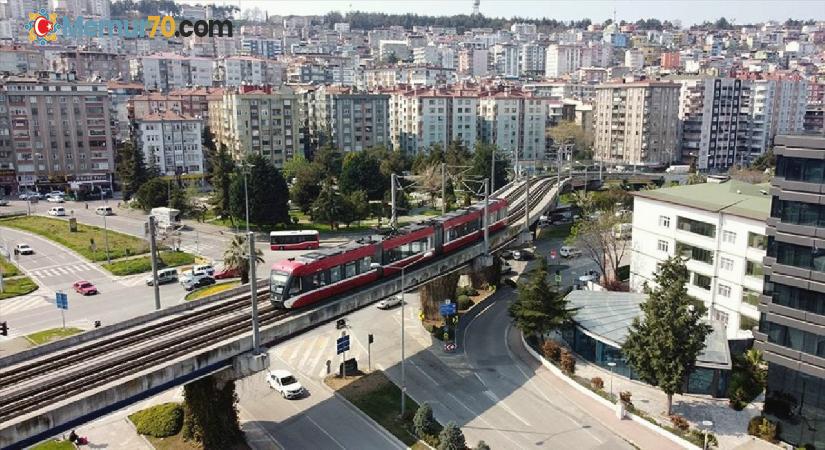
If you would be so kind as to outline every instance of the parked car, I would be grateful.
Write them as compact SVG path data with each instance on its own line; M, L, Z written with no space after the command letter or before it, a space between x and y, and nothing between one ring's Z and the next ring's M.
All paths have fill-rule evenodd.
M562 246L559 251L560 256L567 258L571 258L579 256L582 254L581 250L576 247L572 246Z
M180 279L180 283L184 288L185 290L190 291L194 289L210 285L215 283L215 279L204 272L193 271L186 274Z
M37 193L33 192L24 192L19 195L17 199L30 201L34 202L39 201L40 197Z
M516 250L514 251L513 252L513 259L519 261L524 261L532 259L532 255L529 251L523 250Z
M109 206L100 206L95 209L96 214L98 215L105 216L114 215L114 213L111 207Z
M194 265L192 269L193 272L203 272L210 276L210 277L214 276L215 272L215 271L214 267L210 264L202 264L198 265Z
M272 370L266 373L266 379L269 386L277 391L286 399L291 399L300 397L306 394L306 390L291 373L285 370Z
M15 253L17 253L23 255L29 255L34 254L34 250L27 244L17 244L15 248Z
M82 280L83 281L78 281L73 284L73 289L78 293L85 296L88 295L93 295L98 294L98 290L92 283L88 281Z
M590 281L596 282L599 278L599 275L597 271L590 271L585 274L579 277L579 281L583 283L586 283Z
M53 207L48 210L48 215L55 216L64 216L66 215L65 208L61 206L62 207Z
M396 306L401 305L402 300L400 295L396 295L380 300L376 305L378 309L389 309Z
M216 280L241 277L241 275L239 270L235 268L224 268L224 269L215 273L214 277Z
M7 206L9 205L9 201L5 199L0 199L0 206Z
M160 285L168 283L178 281L178 273L177 269L173 268L165 268L157 271L158 284ZM153 276L149 274L149 276L145 278L145 282L148 286L152 286L154 282Z

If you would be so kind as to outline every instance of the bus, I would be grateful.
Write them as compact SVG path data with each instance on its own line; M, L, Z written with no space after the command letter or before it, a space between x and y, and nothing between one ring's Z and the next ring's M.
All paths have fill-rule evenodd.
M317 230L295 230L291 231L274 231L270 232L270 242L271 250L292 250L315 249L319 247L319 234Z

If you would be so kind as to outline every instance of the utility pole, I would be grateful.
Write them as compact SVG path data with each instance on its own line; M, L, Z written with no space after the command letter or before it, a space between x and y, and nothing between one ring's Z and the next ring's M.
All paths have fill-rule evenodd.
M155 232L156 227L155 222L155 217L150 215L149 218L149 227L150 249L152 273L155 304L156 311L161 309L158 278L157 271L158 265Z
M518 181L519 175L519 159L518 150L517 147L514 151L514 155L515 165L514 164L515 174L514 179Z
M441 163L441 168L442 188L441 192L442 204L442 214L446 214L447 210L446 191L446 163Z
M490 179L486 179L484 182L484 215L483 219L484 239L484 254L487 255L489 254L489 206L490 184Z
M525 178L525 184L526 188L525 193L525 217L524 230L527 231L529 230L530 208L530 178L528 174Z
M495 173L496 151L496 147L493 147L491 153L492 154L491 161L491 165L490 186L491 184L490 193L495 192Z
M249 203L248 199L247 178L247 168L250 168L251 165L245 163L241 166L244 177L244 183L245 205L245 212L246 230L248 234L250 232L249 215Z
M397 183L396 176L393 172L391 175L391 215L390 224L393 229L397 229L397 217L396 194L396 185Z
M254 235L252 232L248 232L247 235L249 243L249 258L250 284L252 307L252 321L253 343L253 354L257 354L260 353L260 340L258 319L257 298L256 257Z

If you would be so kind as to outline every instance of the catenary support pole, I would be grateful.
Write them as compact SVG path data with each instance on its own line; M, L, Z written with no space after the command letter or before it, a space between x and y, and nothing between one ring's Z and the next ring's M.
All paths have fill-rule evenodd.
M484 253L485 255L489 254L489 228L490 224L489 217L489 206L490 184L491 182L489 178L484 181L484 210L483 225L484 235Z
M397 192L397 181L396 176L393 172L391 175L391 216L390 223L392 228L395 229L397 228L397 198L396 200Z
M156 311L161 309L158 278L157 271L158 268L156 239L155 234L156 230L155 217L150 215L149 218L149 228L150 250L153 283L155 306Z
M447 210L446 187L446 163L441 163L441 171L442 187L441 191L442 207L442 214L446 214Z
M258 318L257 291L256 260L255 243L254 233L248 231L247 235L249 243L249 266L250 286L252 306L252 321L253 343L253 353L256 354L260 353L260 340Z

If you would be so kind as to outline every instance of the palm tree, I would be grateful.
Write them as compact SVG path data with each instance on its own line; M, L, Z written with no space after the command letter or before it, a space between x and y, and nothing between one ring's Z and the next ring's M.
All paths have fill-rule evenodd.
M245 235L235 235L224 253L224 264L227 269L232 269L240 271L241 283L245 284L249 282L249 244ZM262 251L256 247L255 254L256 262L260 263L264 262Z

